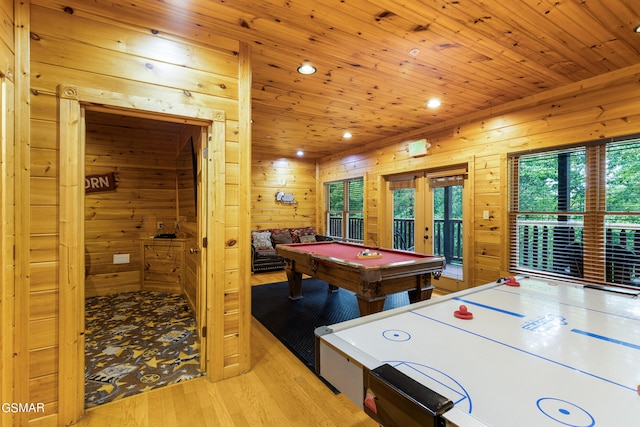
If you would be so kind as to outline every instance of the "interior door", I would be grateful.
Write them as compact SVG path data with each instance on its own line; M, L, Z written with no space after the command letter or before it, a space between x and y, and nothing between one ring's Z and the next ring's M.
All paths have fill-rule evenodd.
M200 368L202 372L206 372L207 350L206 342L207 306L207 277L206 264L204 261L206 252L207 208L207 179L203 178L206 169L204 166L206 159L205 153L208 151L207 141L209 140L208 127L202 127L200 130L199 140L194 138L194 166L196 173L197 226L196 240L193 247L195 251L197 285L196 314L201 347L200 356Z
M206 181L203 177L204 152L206 152L207 128L190 126L185 128L184 132L181 136L182 142L178 158L179 224L180 235L186 239L184 293L194 311L201 348L200 368L204 371L206 358L204 354L206 336L204 327L206 323L206 298L206 284L205 265L203 259L205 248L204 240L206 225Z

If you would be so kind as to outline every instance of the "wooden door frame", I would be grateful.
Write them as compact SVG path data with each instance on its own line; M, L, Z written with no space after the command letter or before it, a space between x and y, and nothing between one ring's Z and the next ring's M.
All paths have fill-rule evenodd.
M442 274L439 280L442 287L448 291L460 291L474 286L474 268L475 264L474 253L474 236L475 232L474 219L475 206L474 199L475 190L474 189L474 157L471 157L466 160L450 167L455 170L459 165L466 165L466 177L464 181L462 193L463 223L463 265L462 269L463 273L462 280ZM432 219L433 205L432 191L427 180L426 173L432 170L447 170L449 166L441 166L443 167L425 169L425 175L422 190L424 194L422 198L422 202L424 207L422 214L425 221L428 214ZM430 238L429 245L433 246L433 225L431 224ZM417 233L415 239L418 239L419 235Z
M203 139L208 146L209 154L203 162L203 191L206 196L206 215L204 236L219 236L225 220L224 191L206 191L209 184L224 189L224 173L213 174L225 168L225 115L223 111L184 104L169 104L162 100L150 100L128 94L108 93L101 89L60 85L57 92L59 126L58 140L60 149L59 210L59 383L58 408L59 424L68 425L76 423L84 412L84 275L85 271L84 246L84 189L85 133L84 109L89 108L123 114L136 115L202 126L206 129ZM223 312L210 310L213 302L224 298L224 287L213 288L213 279L220 272L203 271L201 275L200 288L203 292L206 308L205 325L209 333L210 344L202 348L211 380L223 377L223 358L217 355L222 347L222 337L214 327L223 324ZM202 247L202 264L211 266L224 255L224 239L210 239L208 247Z
M392 193L389 183L389 179L395 176L412 174L416 176L414 213L415 227L415 235L416 249L419 249L418 244L425 232L427 210L431 202L429 197L430 191L426 176L427 171L436 169L445 170L448 166L438 166L425 169L405 172L398 174L380 176L379 188L382 192L380 199L380 222L381 229L389 229L388 224L392 224L393 218L392 205L393 207ZM472 156L459 164L467 164L467 177L464 182L463 191L463 276L456 290L466 289L474 285L474 268L475 262L473 249L475 228L474 221L474 158ZM393 247L392 233L381 234L380 246ZM439 279L441 283L458 281L455 279L443 276ZM432 244L433 240L432 235L433 229L426 234L431 234L428 246ZM448 285L446 290L452 290ZM435 286L438 286L438 282L434 282Z

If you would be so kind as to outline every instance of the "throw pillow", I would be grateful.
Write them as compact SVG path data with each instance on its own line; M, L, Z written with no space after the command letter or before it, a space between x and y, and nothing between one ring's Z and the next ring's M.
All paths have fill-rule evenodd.
M301 243L308 243L315 242L317 241L315 235L303 235L299 237Z
M273 249L271 241L271 232L267 231L263 232L252 231L252 241L257 250Z
M302 228L292 229L292 237L293 243L296 243L301 242L300 237L306 235L314 235L315 237L316 232L314 227L304 227Z
M288 244L292 243L292 240L291 235L288 231L287 233L275 234L272 235L273 242L277 245L278 244Z

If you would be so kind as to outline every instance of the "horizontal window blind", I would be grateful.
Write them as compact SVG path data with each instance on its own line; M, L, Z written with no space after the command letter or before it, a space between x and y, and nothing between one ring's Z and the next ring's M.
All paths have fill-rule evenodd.
M389 183L389 189L392 190L411 189L416 187L416 177L412 175L408 176L404 175L405 176L391 177L387 179Z
M464 185L464 181L467 175L467 168L459 168L457 169L451 169L435 171L430 171L426 173L430 188L439 188L443 187L450 186Z
M509 184L510 192L509 215L509 258L511 271L573 280L590 283L640 287L640 210L638 201L640 188L640 143L635 140L586 145L569 149L509 156Z

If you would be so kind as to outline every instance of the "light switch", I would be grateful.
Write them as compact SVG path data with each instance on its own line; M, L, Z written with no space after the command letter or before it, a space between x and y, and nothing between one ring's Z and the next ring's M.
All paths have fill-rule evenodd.
M488 210L484 210L483 213L483 219L487 220L490 219L490 211Z

